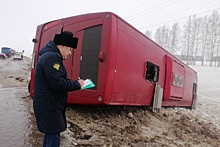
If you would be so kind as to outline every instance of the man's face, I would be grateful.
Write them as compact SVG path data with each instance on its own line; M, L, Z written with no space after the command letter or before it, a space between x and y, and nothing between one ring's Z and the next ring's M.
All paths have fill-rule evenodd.
M68 56L71 55L72 49L71 47L63 46L62 45L62 49L61 54L64 60L67 59Z

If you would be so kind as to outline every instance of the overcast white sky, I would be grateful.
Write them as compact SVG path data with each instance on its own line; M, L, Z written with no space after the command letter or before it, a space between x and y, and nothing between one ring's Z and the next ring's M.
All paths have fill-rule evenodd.
M32 39L35 37L36 27L41 24L50 21L57 19L68 17L76 15L88 13L110 11L115 13L121 17L139 30L144 33L147 30L154 30L160 26L165 25L170 25L176 22L180 22L180 25L185 23L187 18L191 15L195 14L199 17L207 15L211 15L214 10L220 11L220 0L151 0L91 0L45 0L39 0L35 1L31 0L8 0L6 1L2 1L0 7L0 18L1 22L0 27L0 48L5 46L10 47L18 51L25 50L25 56L31 56L33 47Z

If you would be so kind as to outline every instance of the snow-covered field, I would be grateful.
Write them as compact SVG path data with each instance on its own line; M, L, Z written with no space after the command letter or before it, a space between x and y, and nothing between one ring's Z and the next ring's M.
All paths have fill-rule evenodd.
M198 106L196 111L197 111L200 113L205 114L203 116L208 118L220 126L220 82L220 67L202 66L191 66L193 69L197 71L198 77Z

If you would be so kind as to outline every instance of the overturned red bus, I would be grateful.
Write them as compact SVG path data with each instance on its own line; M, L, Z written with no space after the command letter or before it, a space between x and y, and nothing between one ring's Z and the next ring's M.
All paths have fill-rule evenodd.
M97 87L89 89L70 92L67 101L70 104L89 104L112 105L152 106L156 109L162 106L171 106L194 107L197 97L197 73L154 42L122 19L116 15L110 12L101 12L70 17L46 23L38 26L36 33L36 38L32 40L35 43L33 53L30 86L29 84L30 95L33 96L34 84L33 85L34 77L35 65L39 57L38 52L48 41L53 39L54 34L59 33L62 31L71 31L79 40L77 49L73 51L71 55L64 63L68 73L68 78L75 79L78 77L85 79L91 79Z

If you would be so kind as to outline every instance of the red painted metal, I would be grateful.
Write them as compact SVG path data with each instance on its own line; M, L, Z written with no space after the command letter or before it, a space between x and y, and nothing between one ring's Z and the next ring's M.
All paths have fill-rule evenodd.
M97 13L81 15L62 19L37 26L36 41L33 52L36 52L36 56L34 62L36 63L38 59L38 52L47 42L53 38L54 34L64 30L72 31L79 40L77 49L73 51L72 56L67 59L64 63L68 73L68 77L72 79L77 79L80 75L80 61L84 59L81 57L84 35L85 30L92 27L102 25L102 29L100 47L99 55L96 57L98 61L98 71L96 88L95 90L89 89L70 92L67 103L72 104L89 104L112 105L125 105L148 106L152 106L155 84L156 83L145 79L146 68L146 64L148 61L160 67L158 83L164 89L162 106L182 106L191 107L195 93L193 93L193 84L197 84L197 73L192 69L176 58L164 49L115 14L108 12L104 12L100 13ZM30 93L33 97L33 89L34 67L31 71ZM91 49L93 45L91 42Z

